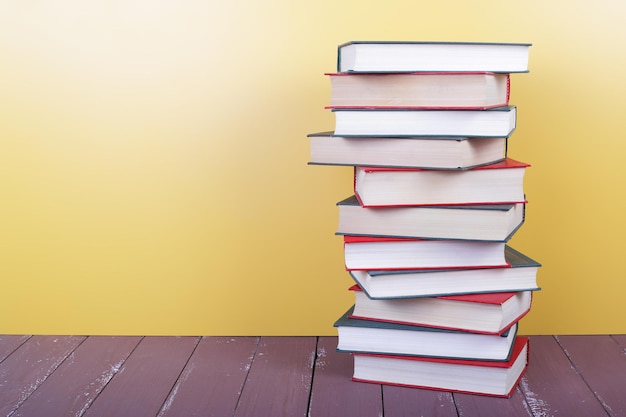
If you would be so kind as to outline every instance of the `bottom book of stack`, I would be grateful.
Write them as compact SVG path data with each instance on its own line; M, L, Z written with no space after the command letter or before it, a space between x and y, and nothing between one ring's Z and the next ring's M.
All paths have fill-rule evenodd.
M511 356L507 361L488 361L389 355L354 353L354 367L353 380L357 381L450 391L509 398L527 368L529 347L528 338L519 336L515 340Z
M517 335L517 325L518 315L499 332L479 332L385 321L354 315L355 309L354 305L335 322L338 333L337 351L352 353L354 360L353 381L367 382L504 397L509 397L527 368L528 362L528 339ZM523 314L530 306L519 307Z

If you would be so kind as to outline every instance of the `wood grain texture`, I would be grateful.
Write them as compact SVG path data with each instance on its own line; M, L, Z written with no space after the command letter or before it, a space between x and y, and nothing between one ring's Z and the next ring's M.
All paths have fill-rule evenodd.
M222 416L390 417L416 416L445 417L505 416L518 417L606 417L625 416L623 388L626 384L626 335L599 335L595 336L530 336L530 361L528 371L510 399L355 382L351 381L353 362L350 354L336 352L337 337L144 337L0 336L0 353L4 358L0 363L0 417L70 417L131 416L135 417Z
M605 411L585 382L580 377L563 351L553 336L532 336L530 340L530 352L529 367L525 377L523 377L520 386L532 413L536 416L551 416L560 417L587 416L602 417L607 415Z
M383 412L382 395L381 385L356 382L351 381L353 370L353 360L350 354L337 352L337 337L319 337L311 397L310 417L381 417Z
M610 336L595 335L591 336L559 336L557 339L561 347L608 414L615 417L626 416L626 356L622 347Z
M625 353L626 353L626 335L612 335L611 337L617 342Z
M509 399L465 394L455 394L454 396L458 411L458 416L465 416L498 417L502 416L511 417L526 417L533 416L526 402L526 398L518 387L513 393Z
M196 337L145 337L139 344L84 414L85 417L118 416L149 417L155 417L161 409L171 390L192 353L200 338Z
M180 416L191 417L199 416L208 417L232 416L234 412L249 371L259 341L259 337L203 337L190 359L164 405L158 417L176 417Z
M70 336L33 336L11 353L0 365L0 416L7 416L14 413L21 405L57 368L85 338Z
M90 337L84 341L24 403L11 417L43 416L48 417L81 417L93 401L118 371L141 339L140 337Z
M419 416L440 417L457 417L457 411L453 395L449 392L384 385L383 387L384 417L398 417L415 415Z
M311 384L313 362L315 357L316 337L261 337L235 412L235 417L264 416L306 417Z
M3 361L20 346L27 341L31 337L28 335L0 335L0 363Z

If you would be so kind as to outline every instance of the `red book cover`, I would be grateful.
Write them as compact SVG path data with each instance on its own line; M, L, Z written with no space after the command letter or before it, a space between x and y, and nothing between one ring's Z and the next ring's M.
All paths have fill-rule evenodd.
M440 296L436 298L458 301L471 302L485 304L501 305L516 294L513 292L502 292L500 293L493 293L471 294L464 295L444 296Z

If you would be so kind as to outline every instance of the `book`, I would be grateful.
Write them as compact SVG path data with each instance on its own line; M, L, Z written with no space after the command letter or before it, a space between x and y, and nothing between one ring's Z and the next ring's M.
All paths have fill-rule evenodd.
M357 284L350 288L355 296L354 309L350 317L358 319L443 328L477 333L492 334L501 334L527 314L531 307L532 291L491 293L447 296L391 299L370 299L367 295Z
M516 128L516 106L507 106L483 110L453 110L421 109L378 109L366 108L352 109L340 108L332 109L335 119L335 134L341 136L436 136L471 137L509 137Z
M384 108L418 108L441 109L484 109L507 106L509 102L510 92L510 75L483 72L447 73L421 73L379 73L375 74L353 73L327 73L331 86L330 105L326 108L357 108L361 107Z
M337 72L392 72L451 71L455 72L464 71L482 71L508 73L528 72L528 63L530 43L462 42L395 41L350 41L339 45L337 55Z
M493 292L505 292L534 291L540 289L537 282L537 274L541 264L511 247L506 244L504 253L506 265L500 267L484 268L455 268L433 269L393 270L349 270L349 274L364 292L372 299L385 299L450 295L471 294Z
M411 237L429 239L451 239L474 240L507 241L524 222L524 215L525 203L506 204L470 205L390 207L364 207L359 204L357 199L354 195L337 203L339 211L337 234L344 235L362 235L404 237Z
M354 166L358 165L396 167L417 167L427 169L447 169L451 170L466 169L477 166L489 164L501 161L506 157L507 145L507 138L470 138L436 137L401 137L397 138L383 137L347 137L335 136L333 132L321 132L308 135L310 143L310 165L341 165Z
M354 307L350 307L334 324L338 333L338 339L337 350L341 352L386 354L460 359L505 361L510 358L512 346L517 332L517 323L513 324L503 335L495 335L481 334L437 328L389 323L377 321L354 319L349 317L352 313Z
M344 256L345 266L348 271L355 270L398 270L452 268L488 268L508 265L504 255L505 247L505 242L497 241L477 241L446 239L441 240L425 239L344 235Z
M509 360L500 362L469 360L452 360L428 358L413 356L378 355L372 354L354 354L353 376L352 381L403 386L498 397L509 398L517 385L527 370L529 358L529 338L520 336L514 342L512 355Z
M355 167L354 184L354 193L360 205L367 207L395 206L434 205L495 204L525 203L523 184L525 171L529 164L508 158L503 161L466 170L454 171L411 168L372 167L360 166Z

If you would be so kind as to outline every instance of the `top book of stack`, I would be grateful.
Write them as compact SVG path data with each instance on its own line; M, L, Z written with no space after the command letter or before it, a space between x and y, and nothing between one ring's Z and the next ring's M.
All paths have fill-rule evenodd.
M361 72L365 73L388 72L479 72L512 73L528 72L529 43L449 42L387 41L352 41L339 45L337 68L338 72Z

